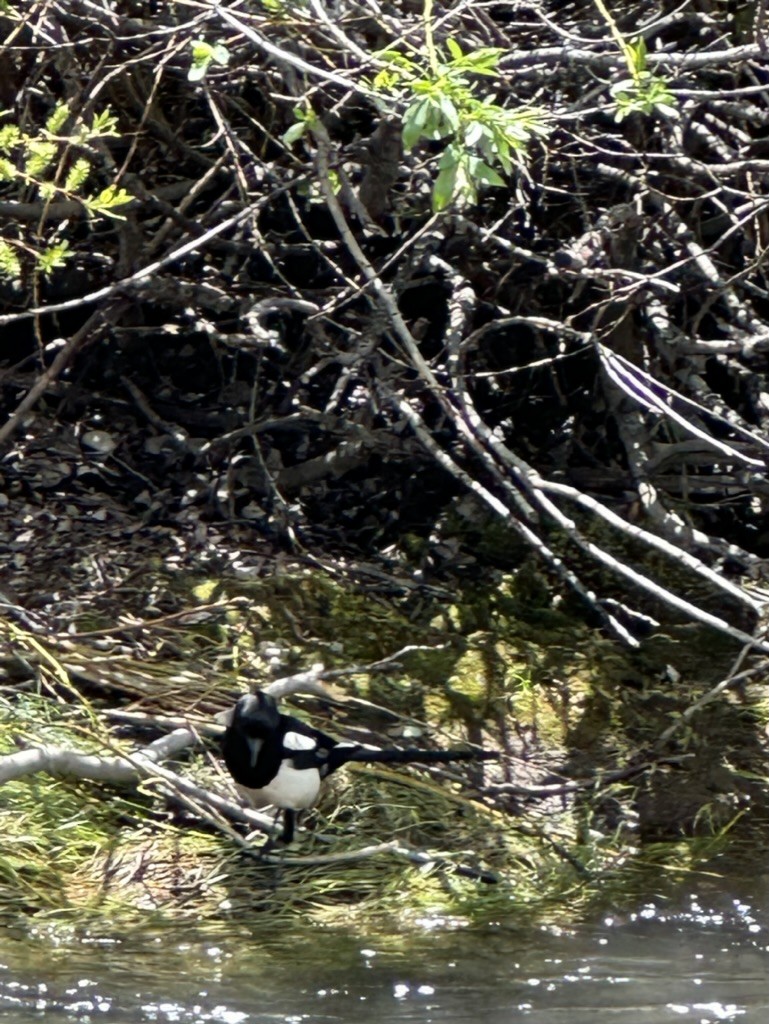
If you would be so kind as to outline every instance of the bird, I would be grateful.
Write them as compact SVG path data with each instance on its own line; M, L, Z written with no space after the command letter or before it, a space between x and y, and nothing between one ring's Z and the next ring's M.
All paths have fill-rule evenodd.
M287 845L293 841L298 813L312 807L318 799L322 780L349 762L403 764L410 763L441 764L462 761L497 759L500 753L488 750L468 750L380 749L337 740L293 716L281 713L274 697L264 691L241 695L232 710L222 741L222 758L240 793L253 807L273 806L283 813L283 827L279 841ZM269 839L264 849L270 848L273 841Z

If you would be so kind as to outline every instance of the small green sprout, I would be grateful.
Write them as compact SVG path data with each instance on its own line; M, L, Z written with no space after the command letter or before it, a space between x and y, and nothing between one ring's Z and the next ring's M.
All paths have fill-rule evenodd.
M610 91L617 105L615 119L619 122L633 112L648 114L656 112L672 117L677 116L674 96L670 93L666 80L653 74L648 67L648 54L645 41L641 36L631 43L622 35L610 11L603 0L594 0L595 5L604 19L624 58L630 77L619 82L612 86Z
M303 137L311 128L317 116L309 106L304 107L296 106L293 112L296 120L281 137L282 142L289 147Z
M85 206L89 213L102 213L118 219L126 219L114 211L116 207L124 206L135 198L123 188L117 188L114 184L108 186L97 195L83 200Z
M632 77L619 82L612 86L610 91L617 105L615 117L618 122L634 112L649 114L656 112L673 117L677 116L674 96L670 93L666 80L651 73L647 66L647 50L645 40L640 37L633 42L624 44L624 54Z
M230 62L230 54L226 46L220 43L210 44L200 38L191 42L192 52L192 65L187 76L190 81L200 81L204 79L212 62L225 67Z
M0 278L7 279L18 280L21 276L22 269L21 264L17 250L10 243L4 239L0 239Z
M49 275L53 270L63 267L73 254L67 241L63 241L49 246L39 251L36 255L37 262L39 270L45 275Z

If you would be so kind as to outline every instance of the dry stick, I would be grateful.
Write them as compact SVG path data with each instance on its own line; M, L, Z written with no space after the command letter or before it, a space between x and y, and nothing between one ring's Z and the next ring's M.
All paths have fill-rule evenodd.
M693 265L709 284L716 287L731 311L734 321L742 331L749 329L753 332L752 344L767 338L766 328L737 297L734 288L734 279L723 281L709 254L715 253L725 237L734 230L733 226L706 250L690 239L688 229L665 196L650 188L647 193L656 206L673 225L689 255L658 273L670 273L671 269ZM726 545L691 528L685 528L679 517L673 517L676 525L670 526L667 513L662 525L667 529L672 529L674 536L683 529L688 529L689 537L697 543L709 546L724 553ZM621 181L631 193L637 191L638 181L625 172L599 164L599 171L612 179ZM613 353L610 357L621 375L626 370L637 380L641 377L653 380L640 369L630 364L623 365L622 360ZM731 429L738 431L758 447L766 447L766 442L753 431L747 430L720 414L722 419L727 419ZM678 415L646 388L645 394L660 413L669 416ZM707 408L667 388L669 394L689 407L701 412ZM725 454L742 462L750 462L749 458L727 445ZM684 420L679 424L690 432L696 432L696 428ZM639 494L649 507L651 498L639 488ZM705 435L711 447L720 444L709 435ZM758 460L752 464L762 470L766 461ZM628 458L633 462L634 452L628 448ZM744 338L740 343L740 350L745 350L746 344ZM637 393L634 398L643 404L644 399ZM639 380L637 389L643 393L643 385ZM660 512L656 505L651 508L660 517ZM629 391L621 379L618 384ZM707 409L709 416L719 415Z
M750 643L758 650L769 653L769 644L756 639L717 616L708 613L615 558L602 548L583 537L572 520L567 516L537 488L536 482L538 475L522 460L516 456L485 427L472 404L468 402L467 413L476 428L482 432L490 450L503 457L510 471L529 491L533 491L545 511L549 513L573 541L587 553L616 573L623 576L658 599L678 609L688 616L718 630L743 643ZM499 481L508 488L512 487L500 476ZM637 647L638 642L633 638L631 642Z
M594 50L574 48L570 45L525 50L512 50L500 60L501 70L514 69L519 72L541 73L543 65L547 67L577 65L586 65L598 69L616 68L623 60L615 47L598 52ZM752 60L765 61L765 51L762 46L747 44L742 46L691 53L649 53L646 59L650 68L663 68L670 67L690 71ZM605 46L602 40L596 45Z
M601 617L624 642L631 646L638 646L638 642L618 620L604 609L597 605L593 594L587 591L579 579L562 560L526 523L512 515L509 507L463 469L439 446L422 420L406 401L392 391L384 391L386 397L406 418L415 434L427 450L444 469L507 521L543 559L590 607L594 608Z
M342 86L350 91L356 91L369 94L370 90L338 74L313 65L294 54L275 45L236 17L227 9L217 4L216 12L220 18L248 38L262 51L273 57L280 62L292 66L310 76L318 77Z
M351 863L385 854L395 854L422 868L432 867L489 884L497 884L501 879L493 873L464 864L459 864L439 856L412 849L394 840L361 848L357 850L336 854L295 857L280 855L259 855L258 851L253 851L268 863L293 867L332 866L340 864Z
M62 640L71 641L87 638L114 635L143 630L152 631L158 628L171 628L171 624L177 622L183 624L202 613L207 614L230 609L248 604L248 598L237 596L226 600L213 603L193 606L182 611L161 616L156 618L123 623L117 626L96 630L72 633L64 632L60 634Z
M565 516L561 509L542 494L541 498L545 503L544 507L573 541L587 553L616 573L623 576L661 601L683 612L687 617L692 618L764 653L769 653L769 644L753 637L724 620L698 607L612 556L602 548L583 537L572 520ZM537 475L487 430L488 443L498 452L503 452L510 465L511 471L520 477L522 473L531 473L525 483L536 489ZM639 643L633 638L633 646Z
M326 854L295 857L287 856L283 853L274 855L262 853L258 850L245 844L245 848L254 855L267 863L282 866L300 867L331 866L338 864L351 863L366 859L386 853L399 852L400 848L396 841L389 841L354 850L336 854Z
M157 778L171 785L180 792L204 801L234 817L251 822L261 829L269 831L272 824L269 817L250 810L246 813L235 803L210 792L155 762L156 755L152 751L108 757L88 754L48 744L0 756L0 785L33 773L44 772L53 776L62 776L117 785L135 785L144 779Z
M322 664L313 665L310 670L287 677L265 687L265 691L279 699L290 694L304 692L335 702L335 696L322 685L321 681L381 671L398 667L401 659L406 655L416 652L435 652L445 650L448 644L409 644L392 653L373 662L358 664L338 669L325 669ZM165 751L154 755L161 758L173 756L196 740L197 735L218 737L222 735L229 710L220 713L214 722L191 720L185 716L154 715L146 712L117 709L108 709L103 712L105 717L117 721L169 730L169 734L149 745L144 751ZM385 711L380 705L356 698L354 704ZM66 669L74 673L77 669L64 663Z
M756 460L744 455L732 446L719 441L680 415L670 400L678 394L661 382L658 387L669 401L664 401L657 393L655 380L634 364L603 346L598 345L598 354L608 393L619 402L621 396L630 398L633 408L615 411L615 418L638 495L648 518L659 525L660 530L681 543L709 544L710 539L706 534L690 526L675 509L669 509L661 499L659 491L653 482L653 464L648 445L648 431L639 408L650 409L662 417L672 419L686 433L693 434L700 446L715 447L732 461L746 462L755 467L763 467L765 460ZM705 411L696 406L698 412Z
M199 236L184 243L164 256L123 279L83 296L50 305L30 308L18 313L0 315L0 326L25 319L71 310L102 300L138 284L164 267L201 248L210 240L242 222L254 214L277 194L285 192L287 187L274 190L269 196L263 197L250 204L244 209L204 232Z
M547 493L561 496L582 506L609 523L619 531L656 549L684 565L688 569L701 576L715 587L722 590L749 607L759 614L764 604L757 601L743 588L739 587L712 569L694 555L659 536L648 531L626 520L591 496L570 485L563 484L535 476L531 483Z
M504 466L514 461L517 468L529 475L529 484L571 498L597 514L621 531L631 535L671 557L751 608L754 612L759 613L762 607L742 588L736 586L711 569L695 556L660 537L627 522L594 499L569 486L556 484L551 486L530 467L521 460L517 460L505 446L497 443L493 433L489 431L478 414L465 386L466 376L459 366L459 358L468 349L470 339L463 341L461 335L462 311L467 305L467 299L460 297L456 316L452 311L455 304L453 295L458 292L462 296L467 285L451 266L436 257L428 257L428 264L442 270L454 286L446 335L446 345L449 352L448 366L450 370L454 367L455 387L465 410L486 444L501 458ZM651 377L629 362L599 346L599 351L604 359L617 359L646 380L652 381ZM654 407L667 412L667 407L658 398ZM726 445L727 453L742 459L742 455ZM686 400L689 405L706 412L694 402ZM650 402L657 398L647 387ZM757 465L764 466L761 460L746 460ZM551 328L559 326L555 322L548 321ZM679 395L666 387L667 393ZM705 440L709 440L709 435L703 435Z
M646 308L647 318L657 349L671 353L669 360L678 362L686 356L686 379L689 390L700 398L696 400L675 392L676 398L682 398L685 404L701 412L711 421L719 422L757 448L763 448L769 454L769 439L748 424L738 412L726 405L722 398L708 389L701 375L701 367L688 357L695 355L730 355L747 353L744 340L702 341L691 341L671 321L670 313L659 300L654 299L648 303Z
M54 202L46 203L41 201L31 202L20 202L10 201L0 202L0 217L23 221L39 220L43 216L48 221L85 218L88 210L80 200L62 200ZM195 179L189 179L166 186L161 186L154 192L148 192L131 198L122 209L135 210L147 205L152 201L171 202L188 195Z
M735 324L745 331L749 330L762 336L766 336L766 325L756 318L740 301L733 288L722 279L716 266L710 258L709 251L715 251L718 243L714 243L710 250L706 250L690 236L690 230L667 198L661 193L650 187L649 198L674 228L683 245L689 253L689 258L706 282L718 290L734 320ZM743 170L745 165L739 164L736 169Z
M597 348L602 365L612 380L620 389L648 411L653 411L673 421L684 432L691 434L732 461L740 462L762 470L766 468L766 459L754 458L736 449L731 445L716 438L701 429L691 420L677 412L665 399L675 399L705 415L712 415L707 409L661 382L656 381L651 375L621 355L600 344ZM665 390L664 399L655 391L655 387ZM757 445L763 443L756 438Z
M661 765L679 765L696 756L695 754L682 754L673 756L665 756L648 760L619 769L604 772L598 771L592 777L555 784L547 784L539 786L527 786L511 783L493 784L485 787L483 792L493 796L506 794L537 797L548 797L563 796L589 789L594 789L642 774Z
M740 672L739 669L751 649L751 645L746 644L738 655L730 672L727 676L681 713L678 719L661 734L658 741L658 746L663 745L681 728L689 722L696 713L719 696L728 689L756 675L765 673L766 669L765 663Z
M471 431L447 399L444 391L427 364L402 317L393 297L360 247L351 230L330 184L328 159L329 137L321 123L312 125L318 147L317 154L320 187L335 223L350 252L389 318L397 337L404 346L413 363L455 425L476 452L479 447ZM441 465L502 517L507 520L545 560L626 643L637 647L637 641L616 618L599 606L564 562L524 521L511 515L510 509L464 470L445 452L438 446L418 414L395 392L385 392L393 403L409 421L416 435Z
M472 449L483 458L489 450L479 444L470 426L457 414L432 371L423 358L390 293L361 249L346 220L330 184L328 159L329 139L324 127L319 124L312 127L318 146L319 185L338 230L390 319L396 334L417 368ZM579 534L575 524L533 484L534 472L524 461L519 459L484 428L486 443L498 452L504 452L504 462L525 489L558 523L581 548L608 567L656 597L687 615L744 643L752 643L755 648L769 653L769 645L757 640L720 618L702 610L621 562ZM450 473L459 479L504 518L508 520L547 561L602 617L624 641L636 647L639 643L618 620L599 605L557 555L526 525L512 516L508 507L464 471L433 440L419 417L404 400L391 393L391 397L410 422L421 441ZM499 475L499 479L509 494L515 489ZM480 419L476 412L474 426L478 428Z
M581 64L603 68L616 66L622 59L614 48L600 52L589 49L577 49L569 46L547 47L524 51L511 51L503 58L501 65L504 69L511 68L536 72L540 65ZM365 92L370 91L338 74L313 65L294 54L271 43L263 36L232 14L228 9L217 4L212 6L217 16L250 39L258 48L276 59L309 75L330 81L349 89ZM716 51L692 53L680 53L648 54L647 60L651 67L665 66L682 67L688 70L756 59L763 59L765 54L762 46L748 44ZM380 64L369 53L369 63ZM455 16L453 10L443 17ZM603 47L604 43L600 40L598 45Z
M484 424L464 386L464 377L460 372L455 378L455 386L468 419L486 446L490 454L496 456L505 468L518 478L527 491L537 497L544 510L550 513L573 540L583 549L615 572L625 576L639 586L698 620L723 631L744 643L750 642L751 638L725 621L699 608L629 567L583 537L572 520L566 517L560 509L537 491L536 479L538 475L526 462L513 454ZM515 491L504 476L497 474L497 480L508 493ZM657 546L677 558L676 549L662 541ZM685 559L678 559L695 568L699 562L692 555ZM758 612L759 607L745 594L740 597ZM769 646L763 647L759 641L753 641L756 648L769 651ZM710 580L717 579L716 574L700 571ZM706 570L705 566L700 564L700 570Z
M336 22L331 20L323 3L318 0L308 0L309 5L315 17L334 38L341 47L342 52L353 53L363 65L372 61L372 54L364 50L352 39L343 32Z

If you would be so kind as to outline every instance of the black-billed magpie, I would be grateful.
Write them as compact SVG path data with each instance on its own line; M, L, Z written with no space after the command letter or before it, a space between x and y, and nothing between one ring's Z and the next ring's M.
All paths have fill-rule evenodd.
M275 698L262 691L239 697L223 737L222 750L225 763L241 794L255 807L271 805L284 811L284 825L281 841L289 844L293 839L297 812L312 807L318 798L322 779L349 762L438 764L459 761L492 759L500 757L496 751L465 750L376 749L338 741L292 716L280 713Z

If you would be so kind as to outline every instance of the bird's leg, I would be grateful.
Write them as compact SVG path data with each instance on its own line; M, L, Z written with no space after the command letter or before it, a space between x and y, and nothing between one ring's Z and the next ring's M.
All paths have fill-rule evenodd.
M283 810L279 809L275 815L274 824L276 825L281 814L283 814L283 829L279 837L270 836L260 849L260 853L264 854L272 852L278 844L285 847L294 841L297 811L287 809Z
M296 811L287 808L284 813L284 825L281 837L281 841L287 845L293 842L295 832L296 820Z
M284 829L280 836L269 835L259 849L259 854L267 854L273 851L276 846L283 841L283 836L285 832L285 825ZM283 812L281 809L277 809L273 821L273 831L277 828L279 818Z

